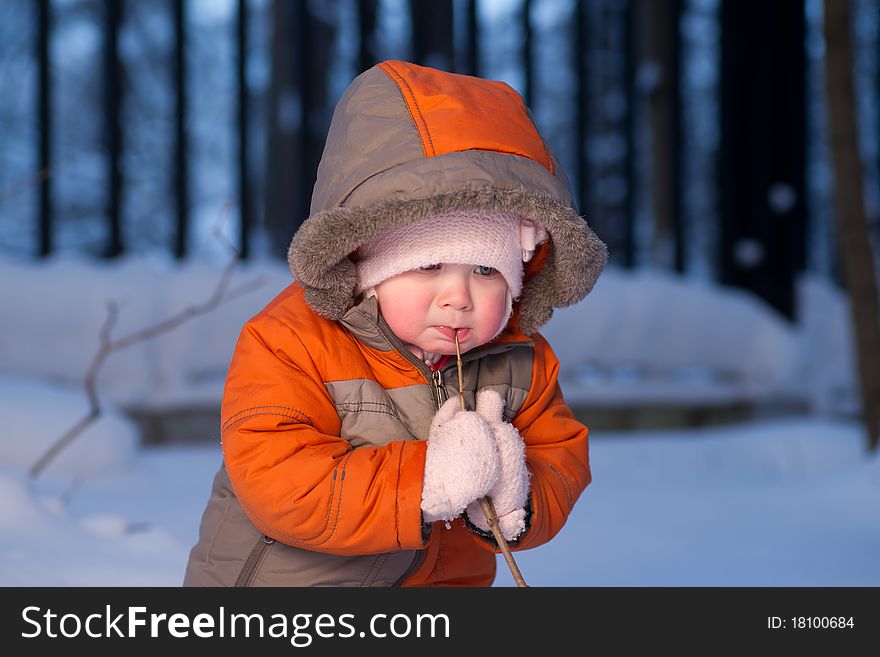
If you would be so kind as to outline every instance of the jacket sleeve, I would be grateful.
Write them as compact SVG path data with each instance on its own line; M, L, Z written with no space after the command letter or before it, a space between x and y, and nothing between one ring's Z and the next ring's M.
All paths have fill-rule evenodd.
M348 555L424 548L420 507L425 455L425 441L395 441L379 447L362 446L356 449L339 436L340 421L318 367L292 328L272 317L259 316L246 324L239 337L227 377L222 406L222 442L224 459L235 493L249 518L261 532L288 545L316 551Z
M525 442L527 466L531 474L531 488L526 530L510 547L512 551L534 548L551 540L562 528L580 494L591 481L588 448L588 428L576 419L564 400L558 381L559 363L549 344L540 334L535 334L534 361L532 384L526 400L512 422ZM474 536L482 544L498 552L494 539Z

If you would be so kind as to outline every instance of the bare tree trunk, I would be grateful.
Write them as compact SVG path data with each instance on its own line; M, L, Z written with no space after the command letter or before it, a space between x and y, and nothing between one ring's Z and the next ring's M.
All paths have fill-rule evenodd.
M293 222L297 209L298 192L304 172L300 171L300 161L297 157L301 122L301 100L298 93L293 55L295 33L294 4L276 0L271 4L272 35L271 50L272 68L268 92L268 112L264 209L264 223L272 256L283 257L293 231Z
M806 156L805 147L805 13L803 0L778 0L774 2L734 1L720 3L722 33L721 46L719 188L720 230L718 244L719 279L723 284L737 286L756 294L789 319L795 317L795 276L803 268L806 207L804 200Z
M412 27L412 39L413 57L416 63L449 71L453 70L454 58L453 17L453 0L433 0L429 2L422 0L410 0L409 5Z
M376 28L378 8L378 0L358 0L359 55L358 60L358 73L365 71L379 61Z
M826 45L826 84L828 103L831 150L835 179L835 201L843 278L850 297L864 418L867 426L870 450L876 449L880 440L880 317L880 308L869 228L865 210L862 168L859 152L853 78L853 63L851 39L851 2L844 0L826 0L824 30Z
M335 5L326 1L322 4L274 0L271 14L273 22L272 55L272 70L268 95L269 111L265 206L265 225L271 244L271 254L284 258L292 236L309 214L310 199L329 121L326 82L336 28L324 14L333 15ZM311 10L315 6L324 11L314 15Z
M654 233L652 243L652 263L664 269L673 269L680 258L676 255L676 234L677 224L676 207L675 150L678 145L674 128L676 108L675 43L674 22L678 15L675 0L642 0L638 5L641 41L645 45L641 67L649 66L651 75L648 100L651 142L651 163L650 182L654 224Z

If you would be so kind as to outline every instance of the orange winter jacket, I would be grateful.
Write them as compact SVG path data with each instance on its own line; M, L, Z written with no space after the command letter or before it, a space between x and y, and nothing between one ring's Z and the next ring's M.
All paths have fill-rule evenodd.
M493 341L463 354L464 399L471 410L478 390L491 387L505 399L505 420L515 425L523 439L532 483L525 531L510 548L520 550L542 545L558 532L590 478L587 432L565 405L558 381L559 362L538 330L556 307L574 304L588 293L605 264L606 249L574 209L561 168L544 144L519 96L506 85L397 62L384 62L356 78L336 107L313 195L311 214L294 237L288 257L295 281L243 328L228 372L222 407L223 464L215 481L185 576L186 585L316 585L365 586L490 585L495 575L495 541L463 520L425 525L420 510L427 435L434 412L449 395L459 394L455 359L434 373L412 355L387 326L374 298L354 297L356 272L351 258L361 244L384 230L459 207L514 213L539 221L550 236L526 268L523 292L506 329Z

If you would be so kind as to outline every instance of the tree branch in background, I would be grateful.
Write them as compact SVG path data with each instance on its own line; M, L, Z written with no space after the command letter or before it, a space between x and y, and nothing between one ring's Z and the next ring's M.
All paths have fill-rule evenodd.
M119 316L119 305L113 301L107 303L107 317L100 330L99 347L85 375L84 384L89 403L89 410L86 415L63 434L36 460L29 470L30 479L35 479L53 459L101 415L102 410L97 392L97 377L101 367L110 355L133 345L169 332L192 318L209 313L218 307L252 291L264 283L263 276L230 289L229 285L233 271L241 259L239 251L227 240L223 238L221 228L229 214L230 206L228 201L221 211L221 215L214 229L214 235L232 255L212 294L205 302L188 306L175 315L161 322L134 332L120 338L113 339L112 334Z
M825 74L829 119L829 130L834 179L834 192L841 265L845 286L848 291L855 335L856 355L863 413L868 434L869 448L875 450L880 442L880 318L880 307L870 232L865 209L862 165L858 146L857 117L853 78L853 59L851 37L851 3L843 0L826 0L824 4L824 25L826 68Z

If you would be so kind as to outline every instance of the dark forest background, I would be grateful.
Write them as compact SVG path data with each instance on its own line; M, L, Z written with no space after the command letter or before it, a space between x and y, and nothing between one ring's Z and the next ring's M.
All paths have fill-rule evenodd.
M283 258L292 233L308 214L309 197L334 104L352 78L381 59L396 58L508 82L524 96L548 142L565 165L582 214L609 246L613 265L655 269L749 290L790 321L797 320L796 281L805 271L827 277L852 293L861 355L880 353L876 285L880 210L880 0L398 0L20 0L0 4L0 255L27 260L66 253L101 259L141 253L174 260L224 257L211 231L224 211L230 214L224 230L244 258ZM862 385L880 395L880 375L863 375Z

